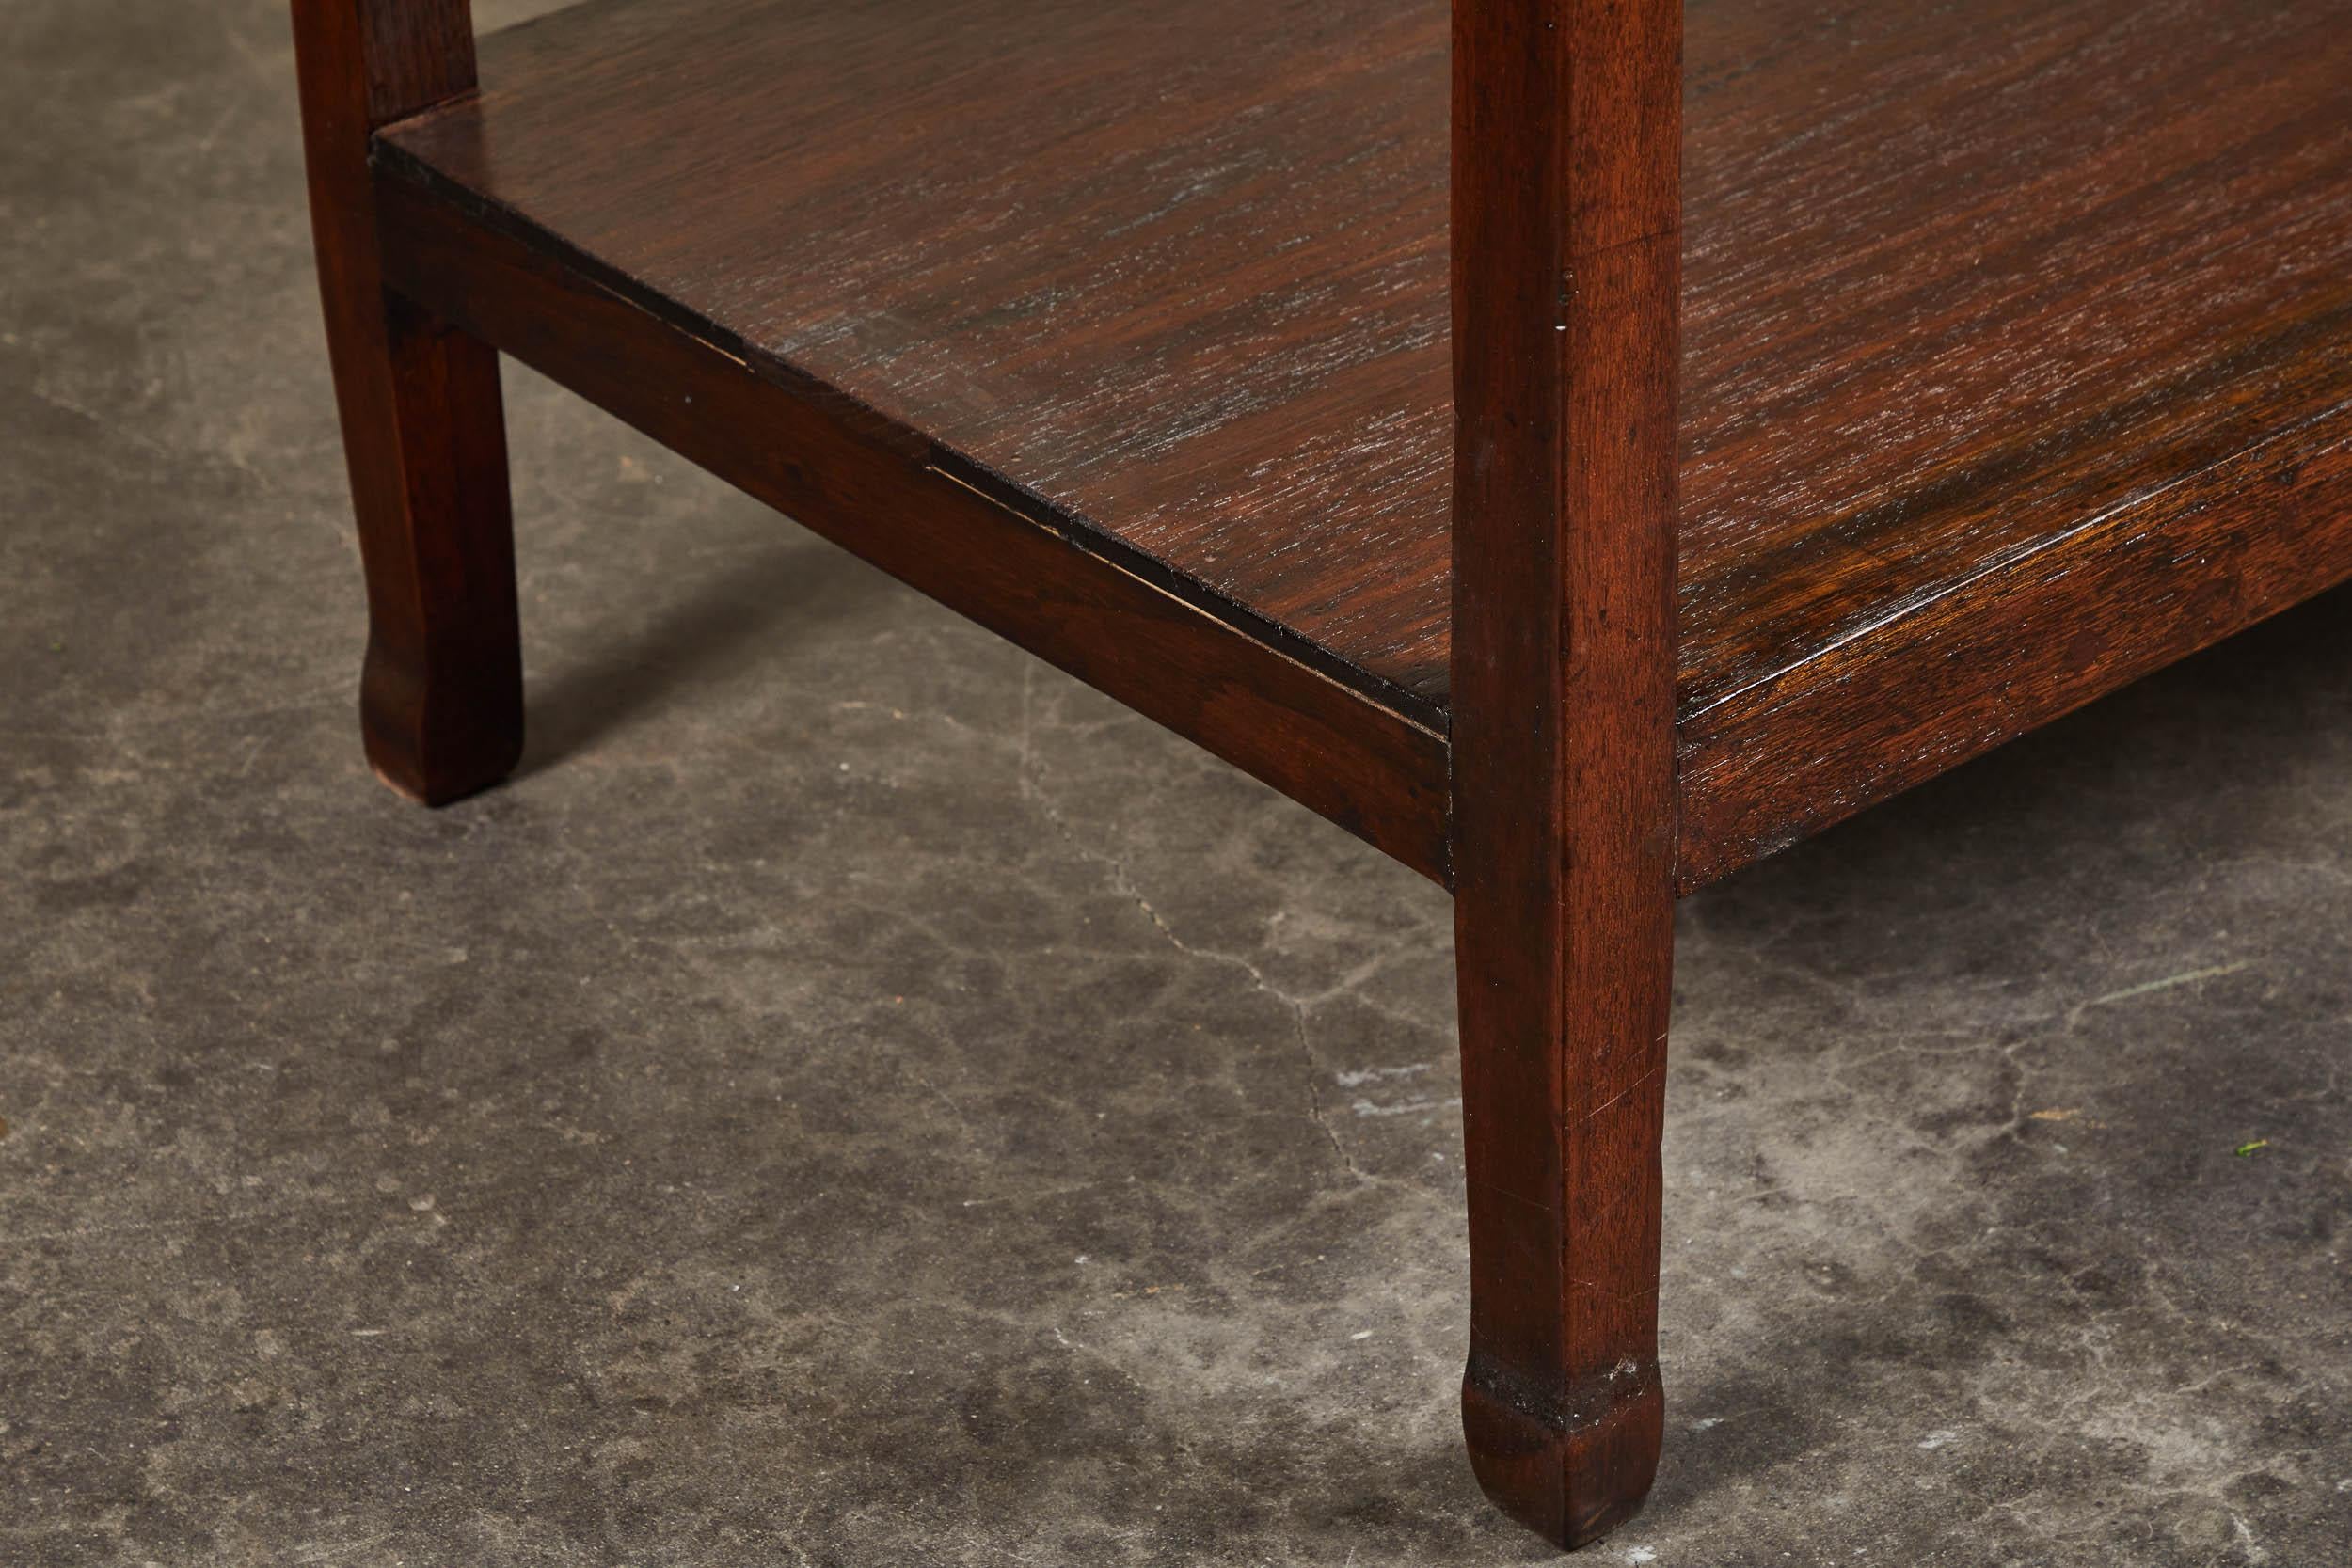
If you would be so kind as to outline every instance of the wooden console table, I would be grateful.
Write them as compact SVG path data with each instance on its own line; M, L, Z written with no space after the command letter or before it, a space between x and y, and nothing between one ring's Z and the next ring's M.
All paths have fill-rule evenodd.
M1656 1351L1662 1091L1674 898L2352 574L2352 0L1690 1L1647 0L596 0L485 40L479 80L468 0L294 0L318 255L370 594L362 710L369 756L392 785L435 804L495 784L518 755L522 694L497 353L512 354L846 547L1339 822L1455 894L1472 1284L1464 1425L1478 1478L1501 1507L1559 1543L1589 1541L1631 1513L1651 1481L1663 1419Z

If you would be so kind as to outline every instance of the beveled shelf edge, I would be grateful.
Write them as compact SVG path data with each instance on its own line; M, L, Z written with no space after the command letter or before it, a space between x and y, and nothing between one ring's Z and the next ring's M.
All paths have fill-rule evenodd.
M373 167L387 283L834 544L1228 761L1443 886L1449 884L1449 755L1442 729L1344 682L1279 633L1187 595L1112 541L1050 511L919 435L628 289L511 214L493 212L379 141Z
M1684 895L2352 578L2352 404L2347 404L2080 527L1692 716L1678 725L1680 845L1677 890Z

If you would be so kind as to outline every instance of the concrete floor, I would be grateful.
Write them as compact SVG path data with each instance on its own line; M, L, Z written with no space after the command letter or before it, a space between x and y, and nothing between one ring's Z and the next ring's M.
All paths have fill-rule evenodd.
M352 715L362 607L308 257L285 23L275 0L10 0L0 11L0 1562L15 1565L1501 1563L1546 1555L1484 1509L1455 1445L1465 1274L1447 905L1441 894L1265 790L812 540L523 372L510 377L534 741L511 787L436 816L370 780ZM1667 1161L1667 1458L1648 1512L1587 1560L1659 1564L2344 1564L2352 1555L2352 668L2341 593L1692 899L1684 907Z

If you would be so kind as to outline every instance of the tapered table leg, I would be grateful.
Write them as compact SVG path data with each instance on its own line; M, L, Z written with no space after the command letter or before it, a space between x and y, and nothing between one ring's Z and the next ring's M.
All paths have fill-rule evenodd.
M1670 992L1675 840L1677 374L1678 350L1680 0L1455 0L1453 217L1455 442L1451 737L1453 844L1472 1288L1463 1417L1478 1480L1502 1509L1564 1546L1590 1541L1632 1513L1650 1487L1660 1452L1663 1406L1657 1359L1662 1101Z
M1464 1427L1473 1466L1487 1496L1514 1517L1564 1546L1593 1540L1632 1513L1649 1489L1659 1458L1664 1407L1657 1358L1663 1092L1672 913L1666 890L1619 905L1573 887L1557 924L1518 925L1504 901L1474 898L1456 905L1471 1259L1470 1345L1463 1389Z
M375 128L472 88L473 41L467 0L296 0L294 8L312 217L326 319L368 593L370 633L361 683L362 731L371 764L392 788L437 805L497 784L515 767L522 745L522 684L507 466L497 355L485 344L385 290L367 158Z

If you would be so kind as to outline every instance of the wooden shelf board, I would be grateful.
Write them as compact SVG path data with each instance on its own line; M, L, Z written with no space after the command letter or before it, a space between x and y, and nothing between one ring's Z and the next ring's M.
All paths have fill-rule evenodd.
M1906 0L1860 8L1804 0L1692 0L1687 57L1681 666L1687 884L1704 880L2350 573L2352 397L2352 0L2256 8L2224 0ZM887 0L853 7L754 0L594 0L485 40L482 94L392 129L378 150L382 178L423 188L701 339L937 448L942 470L1336 683L1416 732L1443 732L1449 634L1445 8L1427 0L1208 0L1185 8L1045 0Z

